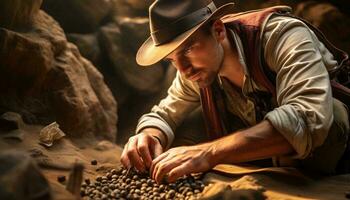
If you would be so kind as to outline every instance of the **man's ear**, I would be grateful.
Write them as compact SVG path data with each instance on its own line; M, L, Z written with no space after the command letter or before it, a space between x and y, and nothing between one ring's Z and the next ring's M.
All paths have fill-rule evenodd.
M213 23L212 27L213 29L214 35L215 37L219 42L224 40L226 36L226 29L224 24L220 19L216 19Z

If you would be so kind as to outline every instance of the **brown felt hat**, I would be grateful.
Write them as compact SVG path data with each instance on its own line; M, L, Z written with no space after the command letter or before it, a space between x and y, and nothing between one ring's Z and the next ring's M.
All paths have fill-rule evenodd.
M168 55L178 47L206 22L212 19L217 19L223 16L234 12L234 3L229 3L217 8L212 0L156 0L149 8L150 37L147 39L139 49L136 56L137 63L142 66L148 66L156 63Z

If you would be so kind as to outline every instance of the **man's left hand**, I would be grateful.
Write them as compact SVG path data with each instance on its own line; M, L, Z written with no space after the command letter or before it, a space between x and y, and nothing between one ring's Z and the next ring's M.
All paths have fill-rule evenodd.
M192 173L203 172L208 170L215 166L215 161L213 153L214 146L211 142L210 143L192 146L185 146L173 148L163 153L155 159L153 161L150 170L151 176L157 183L161 183L165 175L167 175L167 182L173 182L185 175Z

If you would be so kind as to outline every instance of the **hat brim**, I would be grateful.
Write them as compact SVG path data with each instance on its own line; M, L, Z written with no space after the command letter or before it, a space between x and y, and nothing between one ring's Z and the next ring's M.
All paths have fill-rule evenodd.
M234 12L234 3L227 3L214 11L211 16L202 22L190 29L180 35L170 42L168 43L156 46L153 41L151 37L148 38L139 49L136 56L136 61L138 65L145 66L149 66L154 64L158 62L171 53L183 43L194 33L204 24L209 20L219 18L223 16Z

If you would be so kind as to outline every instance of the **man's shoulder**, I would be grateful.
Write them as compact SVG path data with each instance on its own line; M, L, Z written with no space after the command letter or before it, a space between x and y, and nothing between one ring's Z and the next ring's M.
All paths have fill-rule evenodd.
M282 15L273 15L267 20L265 28L263 29L266 31L277 29L276 31L280 30L284 28L290 28L303 26L301 27L307 27L307 26L304 22L297 18L292 16Z

